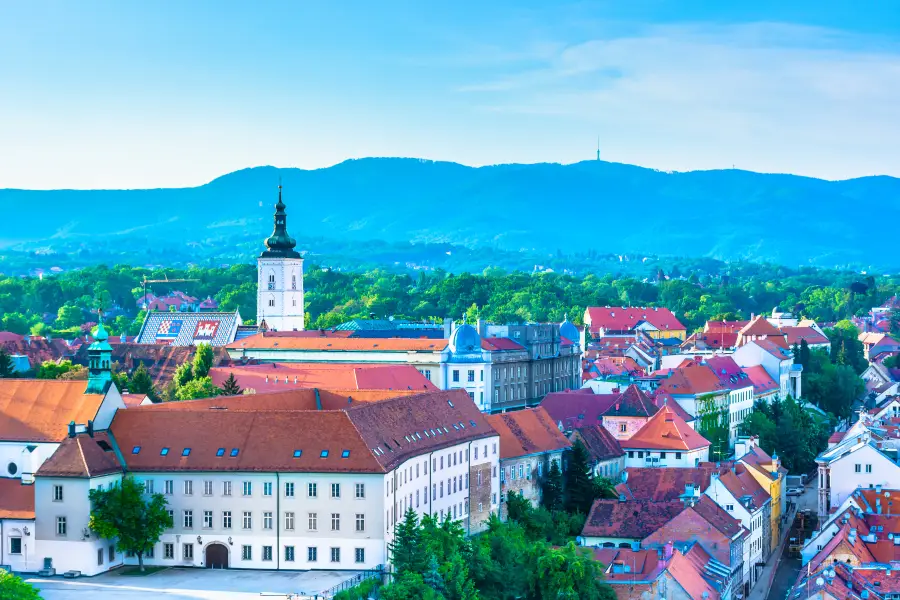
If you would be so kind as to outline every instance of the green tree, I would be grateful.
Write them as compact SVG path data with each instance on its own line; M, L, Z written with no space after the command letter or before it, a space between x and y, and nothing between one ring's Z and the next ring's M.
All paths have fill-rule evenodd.
M394 539L389 545L391 560L396 572L401 574L407 571L415 573L423 573L426 558L423 554L423 546L418 516L410 507L395 528Z
M590 454L580 439L576 439L569 454L567 467L565 473L565 509L570 512L579 512L585 514L589 512L595 498L596 487L591 476Z
M194 399L209 398L220 395L221 390L214 385L210 377L207 376L202 378L189 380L186 384L177 387L175 393L175 398L181 401Z
M886 357L883 362L884 366L893 369L900 368L900 354L896 354Z
M36 379L58 379L68 372L78 369L79 365L74 365L70 360L66 359L58 362L50 360L44 362L39 366L35 375Z
M233 372L232 372L226 380L223 385L222 390L223 395L229 396L233 396L240 395L242 391L238 384Z
M439 566L435 556L431 555L429 560L427 569L423 577L425 584L437 593L442 593L444 590L444 582L439 570Z
M30 332L32 336L41 337L45 337L53 333L53 329L48 325L44 323L36 323L31 327Z
M11 312L3 315L0 319L0 330L22 335L29 333L30 329L30 323L28 318L20 312Z
M564 501L563 492L563 478L562 473L559 467L559 461L552 461L546 475L541 483L542 499L542 506L551 511L562 510Z
M140 363L132 375L129 386L129 392L137 394L146 394L152 396L154 395L153 382L149 373L143 363Z
M436 592L425 583L422 575L418 573L410 571L404 571L395 578L394 582L379 589L379 596L380 600L438 600L444 598Z
M173 381L177 389L178 388L185 385L194 378L192 367L191 363L183 363L176 368L173 378Z
M192 370L194 378L202 378L207 376L213 364L214 357L212 348L209 344L203 343L198 345L192 363Z
M4 349L0 347L0 378L9 378L14 377L16 373L12 359L9 353Z
M19 577L5 570L0 570L0 597L4 600L41 600L41 597L37 589Z
M84 323L84 311L76 306L67 304L60 307L57 312L56 326L60 329L67 329L80 326Z
M143 556L155 546L164 530L173 526L173 522L167 511L167 502L164 496L158 493L145 497L143 484L130 475L126 475L120 482L105 490L99 488L90 490L89 495L92 507L89 525L92 531L102 538L116 540L119 550L134 553L138 558L140 570L144 571Z
M610 596L611 589L602 582L603 573L599 563L592 559L589 549L576 547L572 541L560 548L535 546L533 559L535 577L532 581L532 596L536 598L547 598L577 600L600 600L615 597L614 593Z

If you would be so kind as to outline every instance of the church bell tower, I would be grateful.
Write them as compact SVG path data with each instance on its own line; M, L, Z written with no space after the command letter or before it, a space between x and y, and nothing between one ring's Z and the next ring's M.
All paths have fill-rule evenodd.
M285 205L282 200L282 186L278 185L278 200L275 206L274 229L272 234L265 242L266 248L258 258L258 278L257 325L261 330L266 329L274 331L304 331L303 276L303 261L300 254L295 250L296 242L287 232Z

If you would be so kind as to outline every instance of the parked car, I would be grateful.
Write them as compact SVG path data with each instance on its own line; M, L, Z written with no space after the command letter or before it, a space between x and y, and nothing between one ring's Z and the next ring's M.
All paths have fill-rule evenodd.
M803 488L799 487L795 487L793 488L789 488L787 491L787 496L798 496L803 494L804 490Z

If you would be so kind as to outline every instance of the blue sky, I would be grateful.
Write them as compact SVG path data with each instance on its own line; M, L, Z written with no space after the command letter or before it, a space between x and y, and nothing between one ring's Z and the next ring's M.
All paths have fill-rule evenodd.
M520 0L436 2L363 1L219 2L58 1L0 2L0 187L45 188L127 188L193 186L239 168L267 164L315 169L363 156L411 156L479 165L515 162L573 162L593 158L598 135L603 159L677 171L732 167L768 172L788 172L833 179L900 172L900 12L896 0L874 0L864 3L817 1L610 1L561 3Z

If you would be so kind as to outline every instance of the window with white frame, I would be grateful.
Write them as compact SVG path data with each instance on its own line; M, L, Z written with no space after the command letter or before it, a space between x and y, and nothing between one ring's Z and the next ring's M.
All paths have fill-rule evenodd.
M365 483L355 483L355 497L358 499L365 499ZM417 466L417 472L418 470L418 464Z
M285 512L285 530L289 531L293 531L295 526L294 524L295 520L295 512Z
M365 515L362 513L356 513L356 532L365 532Z
M308 515L308 529L311 531L317 531L317 513L311 511Z
M340 513L331 513L331 531L340 531Z
M249 511L244 511L243 514L242 528L246 530L252 529L252 513Z

